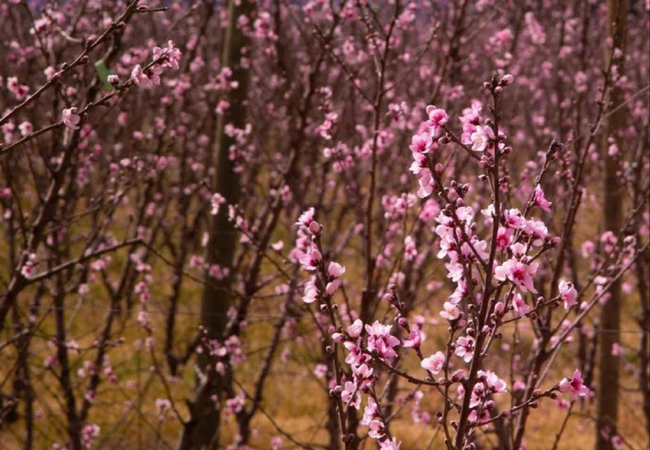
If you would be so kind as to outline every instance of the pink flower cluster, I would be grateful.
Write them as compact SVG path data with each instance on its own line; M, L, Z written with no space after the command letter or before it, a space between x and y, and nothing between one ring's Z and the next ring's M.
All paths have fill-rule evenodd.
M139 64L134 67L131 73L131 80L138 86L145 88L149 88L155 85L160 85L161 81L160 75L162 74L165 68L172 68L178 70L181 53L179 49L175 47L174 43L170 39L166 48L154 47L152 52L154 57L153 61L149 66L144 68Z
M315 213L314 208L310 208L300 216L298 222L295 224L299 226L299 236L296 243L296 246L292 252L292 256L299 261L303 269L315 275L305 285L303 299L305 303L312 303L319 299L323 291L326 296L330 297L337 291L341 284L341 279L347 268L336 262L330 261L326 270L323 261L323 256L319 247L319 236L322 230L321 225L314 219ZM322 287L319 289L318 284Z

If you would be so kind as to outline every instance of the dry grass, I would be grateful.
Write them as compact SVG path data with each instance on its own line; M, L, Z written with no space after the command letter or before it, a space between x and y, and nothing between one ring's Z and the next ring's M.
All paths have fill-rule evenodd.
M178 424L171 418L160 424L153 404L156 398L165 397L163 386L150 370L151 360L148 354L134 350L133 342L145 336L137 326L129 325L121 331L127 343L112 350L109 356L121 381L117 384L102 383L90 420L102 426L101 449L124 449L168 448L163 441L173 446L178 434ZM290 341L292 352L287 362L276 362L265 393L263 406L281 428L301 441L326 442L327 437L323 429L326 397L324 385L311 373L318 357L318 344ZM57 396L58 383L49 371L34 380L39 399L36 404L38 419L37 448L50 448L52 441L65 442L65 422ZM633 371L624 367L622 380L620 432L635 449L647 446L648 435L640 406L641 396L630 388L636 388ZM526 442L528 450L550 449L565 417L565 412L556 407L552 401L546 399L530 418ZM431 425L415 424L410 421L410 407L407 406L391 428L403 442L403 449L442 448L441 434ZM559 449L588 449L593 447L594 433L591 417L595 412L593 403L576 404L575 414L569 419ZM198 317L190 313L198 310L199 289L189 289L179 319L180 335L190 335ZM187 416L183 400L191 397L193 384L192 367L187 367L179 378L170 382L172 394L181 413ZM270 438L280 435L264 414L259 413L254 421L255 432L251 444L253 448L269 448ZM246 351L263 348L271 332L272 325L269 321L251 325ZM254 351L238 371L239 380L249 390L264 352ZM90 323L101 324L102 314L89 312L101 308L89 299L88 313L84 307L79 311L83 316L78 326L86 330L87 338L78 340L81 346L88 345L94 336L87 328ZM17 449L22 438L23 423L19 421L3 429L0 449ZM567 348L548 380L557 380L573 370L572 356ZM426 347L435 347L444 337L444 327L431 327ZM225 442L233 442L234 424L227 418L224 427ZM623 334L623 345L635 346L638 334ZM44 355L49 351L41 342L33 347L33 354ZM504 357L496 370L504 376L509 361ZM162 345L162 329L156 326L157 346ZM433 415L438 406L424 402L424 407ZM627 302L625 316L631 317L632 303ZM83 355L76 360L76 368L85 359ZM622 328L635 330L631 321ZM481 438L489 443L489 435ZM255 315L262 316L264 311L260 310ZM407 390L412 386L402 384Z
M146 352L136 350L135 342L143 340L147 335L131 319L119 322L113 338L125 337L125 344L110 350L110 359L121 381L116 384L102 383L88 422L97 422L102 428L98 449L161 449L173 447L178 437L179 425L172 417L159 423L154 404L156 398L166 397L164 386L151 369L151 357ZM275 420L277 425L300 441L326 443L328 438L323 428L327 395L322 382L311 373L320 356L318 339L291 340L280 349L290 348L291 353L286 361L276 360L264 397L263 407ZM31 349L35 388L38 398L35 405L37 416L36 448L50 448L53 442L65 442L66 430L58 382L51 372L42 370L43 358L52 352L47 343L53 335L53 320L49 318L43 323L41 339L35 339ZM237 371L238 380L250 390L264 353L261 349L269 342L274 317L278 316L279 300L265 300L256 306L252 314L244 348L250 357ZM623 369L620 409L620 432L635 449L647 448L648 436L633 370L634 356L630 350L626 356L629 362ZM79 307L76 320L72 321L69 332L83 348L91 346L106 313L107 305L100 292L92 292L78 304L76 298L70 299L69 312ZM550 450L567 413L547 399L529 420L526 444L529 450ZM403 441L403 450L443 449L442 434L433 425L415 424L410 421L410 403L393 423L391 431ZM592 418L596 410L592 401L575 405L558 449L592 449L595 433ZM188 280L185 286L177 319L176 351L181 352L196 330L200 308L201 286ZM153 301L150 305L157 350L162 349L164 321L169 285L159 283L152 286ZM191 365L169 384L176 405L183 417L188 417L184 400L192 397L194 374ZM280 435L269 419L261 412L254 418L252 448L267 449L271 438ZM0 430L0 450L18 449L23 438L24 423L20 420ZM571 373L575 365L572 348L565 350L548 377L548 385ZM638 330L632 318L637 314L637 299L630 295L624 305L622 329ZM447 329L443 327L427 327L428 337L425 350L437 349L444 345ZM509 357L504 354L491 367L505 379L508 375ZM0 378L4 378L16 356L5 352L0 360ZM223 442L232 442L236 431L232 419L225 418ZM637 346L639 335L634 333L622 334L622 344L629 349ZM93 351L83 351L74 357L74 372L87 359L95 357ZM433 417L438 407L436 396L432 393L422 405ZM438 293L437 298L426 301L433 312L440 306L445 293ZM530 345L531 338L525 327L521 330L523 347ZM119 254L114 257L113 267L118 268L123 262ZM298 328L309 336L310 328L307 321ZM24 305L30 301L30 293L25 293L20 300ZM480 436L486 444L494 440L489 436ZM580 229L576 234L591 233L595 230ZM404 392L413 387L403 383ZM373 444L366 442L364 448L374 448ZM162 272L157 279L166 280ZM406 363L416 367L415 360Z

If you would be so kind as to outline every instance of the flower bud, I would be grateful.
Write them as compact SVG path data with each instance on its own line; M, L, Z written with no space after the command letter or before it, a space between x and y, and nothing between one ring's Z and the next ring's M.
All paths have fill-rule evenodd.
M321 230L321 227L319 223L315 221L312 221L309 226L309 230L315 235L319 234Z
M116 87L120 85L120 80L118 76L114 74L107 76L107 80L110 85L114 87Z

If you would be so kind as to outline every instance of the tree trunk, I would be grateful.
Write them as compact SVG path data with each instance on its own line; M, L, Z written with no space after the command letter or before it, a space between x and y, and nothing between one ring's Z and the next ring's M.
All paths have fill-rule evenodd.
M213 159L216 165L216 177L214 183L216 191L224 197L228 205L238 205L241 190L239 176L234 170L234 163L229 157L230 147L235 144L235 140L225 133L225 125L230 124L241 130L246 124L249 71L239 63L243 56L243 49L249 45L249 40L236 25L241 16L249 16L253 9L253 3L247 0L228 0L228 23L224 36L222 67L228 67L233 71L231 80L238 83L237 87L231 90L226 99L230 105L223 114L218 117L213 144ZM199 366L206 377L203 381L205 385L200 386L190 406L191 418L185 426L179 444L179 449L219 449L220 409L221 398L230 376L219 376L214 369L210 356L204 352L199 357ZM228 319L226 314L234 301L231 292L232 274L218 281L208 276L209 282L205 285L201 308L201 323L210 339L223 340ZM223 206L210 223L210 238L207 250L207 260L211 265L216 264L222 267L231 268L236 248L237 234L235 227L228 219L228 208ZM214 397L220 400L215 405Z
M599 336L599 376L597 388L598 404L596 439L596 450L613 450L611 439L616 433L618 411L619 357L612 354L612 345L620 340L621 285L620 280L611 285L609 300L602 306L600 323L602 331ZM604 228L617 234L620 230L622 225L622 206L624 199L624 192L620 172L620 159L624 154L624 142L620 135L625 126L626 110L622 107L605 119L602 149L605 166L604 193ZM627 0L608 0L608 33L612 40L614 48L621 51L614 53L612 64L617 66L618 73L622 75L623 71L626 27ZM611 104L614 108L622 102L622 93L620 88L612 86ZM613 139L618 148L618 153L614 155L609 154L609 138ZM608 433L602 432L608 429Z

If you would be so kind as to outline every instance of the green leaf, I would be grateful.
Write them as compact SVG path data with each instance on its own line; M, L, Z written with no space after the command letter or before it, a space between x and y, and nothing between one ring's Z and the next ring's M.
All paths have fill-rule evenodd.
M100 60L95 63L95 67L98 75L103 82L103 89L109 91L113 89L108 80L108 76L112 74L111 70L107 68L103 60Z

